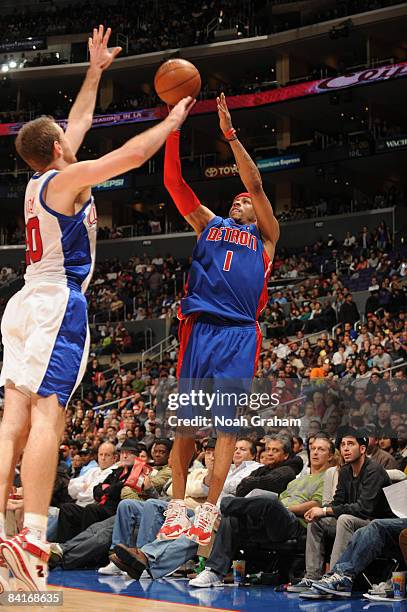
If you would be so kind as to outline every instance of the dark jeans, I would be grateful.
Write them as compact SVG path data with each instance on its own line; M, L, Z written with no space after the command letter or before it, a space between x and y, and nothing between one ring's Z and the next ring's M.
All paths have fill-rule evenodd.
M111 516L103 521L93 524L84 531L65 543L61 544L63 552L62 565L64 569L71 569L100 566L108 564L108 555L111 544L115 516Z
M298 520L295 514L288 510L279 500L277 495L270 492L264 495L248 498L241 498L227 497L222 500L221 505L222 518L219 529L216 535L211 554L205 566L223 576L227 574L236 551L243 546L245 541L266 543L281 542L294 538L305 532L305 529Z
M356 531L344 552L330 571L339 573L354 578L368 566L371 562L384 553L386 557L394 555L400 557L399 536L402 530L407 528L407 519L378 519L373 521L368 525Z
M96 522L102 521L111 516L114 512L105 508L105 507L96 503L90 504L84 507L78 505L74 503L66 503L61 506L58 518L57 538L57 542L62 543L70 540Z

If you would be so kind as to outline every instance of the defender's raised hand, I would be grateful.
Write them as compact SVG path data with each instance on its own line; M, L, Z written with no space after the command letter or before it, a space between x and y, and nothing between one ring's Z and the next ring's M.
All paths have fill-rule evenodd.
M121 47L108 48L108 44L111 34L111 30L110 26L104 33L104 26L100 24L99 28L93 28L93 36L88 38L88 43L90 58L90 67L102 71L107 69L122 50Z
M174 129L178 129L183 123L187 117L190 111L197 101L190 96L182 99L171 109L168 116L175 120L176 124Z

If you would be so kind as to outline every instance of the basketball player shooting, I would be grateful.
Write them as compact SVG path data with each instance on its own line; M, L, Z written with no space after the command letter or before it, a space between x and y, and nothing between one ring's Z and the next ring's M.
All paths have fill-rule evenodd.
M0 384L5 386L4 416L0 428L0 589L10 589L9 569L14 576L14 589L37 591L45 590L49 547L46 541L47 514L55 478L58 448L64 425L64 409L82 378L87 362L89 339L85 293L93 270L95 249L97 218L90 187L140 166L163 145L168 135L182 124L195 101L190 97L180 101L165 120L147 131L132 138L122 146L97 160L77 162L75 155L92 123L98 85L103 71L108 68L121 49L107 47L111 31L100 26L89 40L90 64L85 80L69 115L66 132L49 117L41 117L24 125L16 137L16 150L35 172L27 186L25 197L25 217L27 241L25 285L8 303L2 321L4 356ZM5 510L17 458L24 449L21 472L24 495L24 529L15 538L7 539L5 533Z
M261 334L257 320L267 301L267 283L279 233L279 226L270 203L263 189L261 177L257 167L237 137L223 92L216 100L221 129L233 152L241 179L247 191L236 195L226 219L216 215L201 202L182 177L179 150L180 131L173 131L166 141L164 173L164 182L178 209L199 236L194 250L185 297L180 301L180 351L177 371L180 388L188 387L190 381L224 380L229 393L236 382L237 392L241 391L238 381L252 381L261 347ZM218 512L216 504L230 467L237 435L233 427L218 427L214 469L206 502L196 510L193 525L189 521L184 500L187 472L194 450L194 430L186 428L177 429L172 453L173 499L166 512L166 520L158 534L158 539L174 539L183 534L202 545L209 543ZM212 409L212 416L235 416L236 405L230 415L230 407L216 406ZM179 423L181 411L177 409L177 418Z

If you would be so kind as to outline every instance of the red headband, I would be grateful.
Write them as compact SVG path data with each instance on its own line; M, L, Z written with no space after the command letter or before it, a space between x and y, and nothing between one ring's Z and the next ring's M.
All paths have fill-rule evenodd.
M243 192L241 193L240 193L235 196L233 201L235 201L237 198L242 197L247 197L252 198L251 194L248 192Z

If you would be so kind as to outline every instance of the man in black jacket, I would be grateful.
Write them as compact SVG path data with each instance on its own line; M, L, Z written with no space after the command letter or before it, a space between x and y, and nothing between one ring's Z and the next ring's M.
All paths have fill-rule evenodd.
M352 325L357 321L358 321L360 317L358 309L353 299L352 294L348 293L345 298L345 301L340 308L339 312L338 321L340 323L349 323Z
M243 479L237 487L236 492L236 497L244 497L254 490L258 489L275 492L279 494L286 489L289 482L294 479L304 466L301 457L292 454L292 439L276 434L269 437L266 446L268 464L259 468Z
M335 538L331 556L330 566L334 566L339 558L346 548L356 530L367 525L373 518L389 518L393 516L382 489L391 484L389 477L383 467L367 457L368 437L365 432L359 432L349 428L339 441L341 454L345 464L340 470L337 488L331 505L311 508L304 516L305 520L309 523L307 531L306 556L306 574L299 584L288 589L291 591L295 590L299 592L309 590L312 586L312 581L319 581L324 573L326 537Z
M115 514L118 505L121 499L121 492L125 482L129 476L136 457L139 453L140 449L138 442L134 439L130 438L125 440L120 449L120 466L111 472L103 482L94 487L93 492L95 503L89 504L85 506L80 506L75 503L62 504L58 518L57 541L60 543L68 541L86 529L94 523L101 521Z

